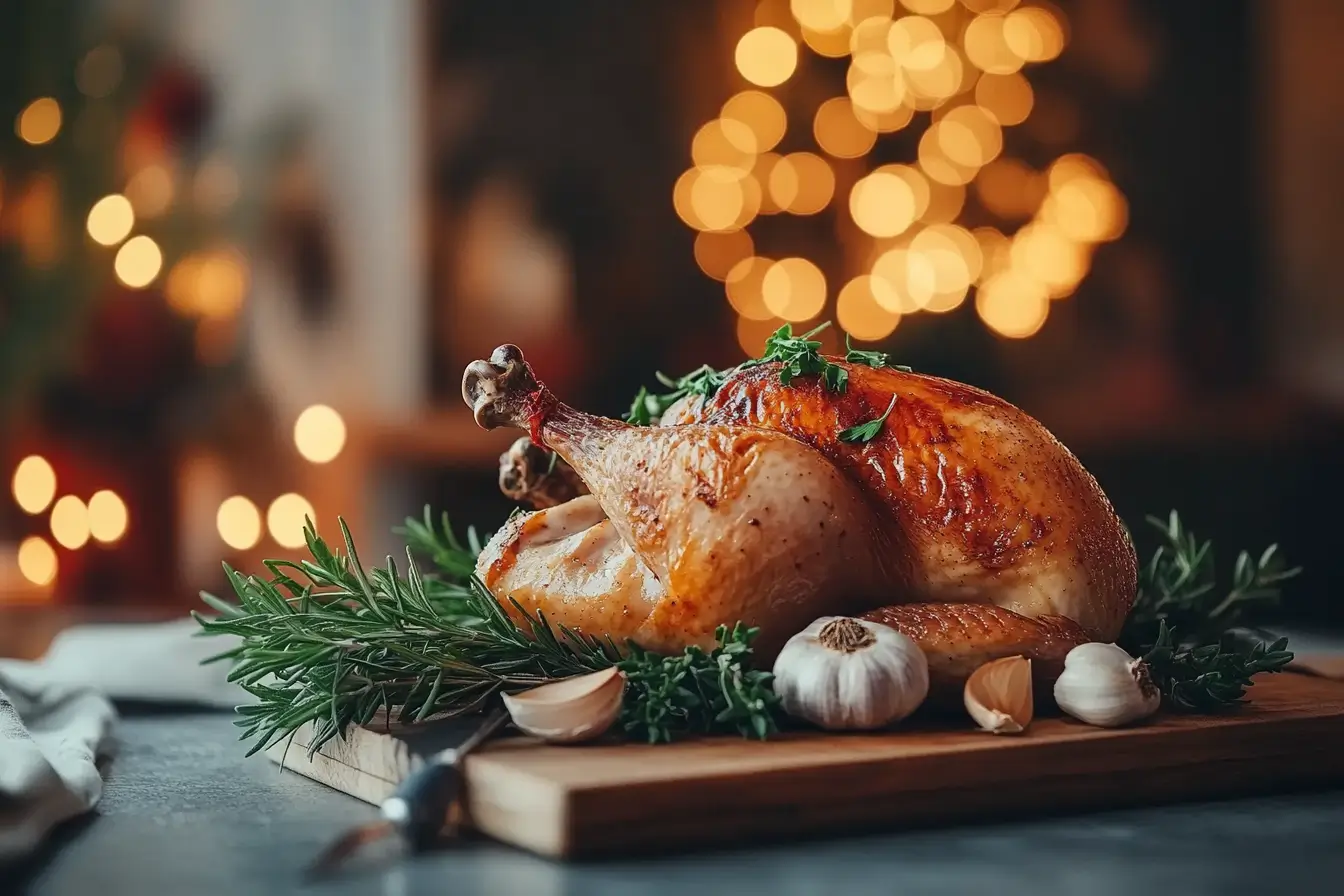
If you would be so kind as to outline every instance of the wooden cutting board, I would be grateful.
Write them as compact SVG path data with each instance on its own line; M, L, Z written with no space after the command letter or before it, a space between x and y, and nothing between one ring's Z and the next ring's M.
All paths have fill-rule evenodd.
M882 734L789 734L765 743L720 737L656 746L622 743L548 747L524 738L499 741L466 759L469 822L488 836L547 856L568 857L669 850L822 833L856 831L1247 794L1310 784L1344 783L1344 683L1292 672L1263 677L1251 690L1252 703L1221 716L1159 715L1142 726L1116 730L1096 729L1062 717L1037 719L1022 737L996 737L951 721L930 721ZM432 724L397 735L360 728L326 745L310 762L302 730L286 754L282 743L269 752L285 766L369 802L381 801L401 778L444 744L446 728Z

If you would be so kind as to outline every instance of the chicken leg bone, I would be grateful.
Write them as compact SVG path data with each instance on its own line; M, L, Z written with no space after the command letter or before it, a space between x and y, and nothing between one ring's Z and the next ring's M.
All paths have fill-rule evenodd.
M588 493L588 489L571 466L557 455L534 443L530 437L522 436L499 459L499 483L503 495L537 510L553 507Z
M556 402L551 392L540 384L518 346L506 344L496 348L488 360L473 361L464 371L462 393L465 401L472 409L475 421L486 430L511 425L532 432L534 442L541 443L539 427L548 407Z

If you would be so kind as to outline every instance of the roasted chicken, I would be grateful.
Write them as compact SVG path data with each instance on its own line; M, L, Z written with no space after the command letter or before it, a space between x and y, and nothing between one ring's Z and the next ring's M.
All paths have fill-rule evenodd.
M950 689L986 660L1019 653L1032 658L1043 679L1055 675L1065 653L1080 642L1115 638L1136 592L1136 558L1128 535L1099 486L1067 449L1027 413L984 391L943 379L829 359L850 374L844 392L831 391L814 375L782 383L775 362L735 371L711 398L689 398L668 409L659 426L640 427L582 413L558 401L535 377L517 347L506 345L466 369L462 392L482 427L512 425L529 431L501 461L501 483L508 493L543 509L518 515L488 542L477 571L491 592L580 631L660 650L710 644L717 625L739 620L759 627L758 651L768 659L789 637L820 615L861 615L904 631L925 649L936 688ZM879 416L892 409L875 438L858 443L840 440L841 431ZM564 464L543 463L537 444L558 453Z

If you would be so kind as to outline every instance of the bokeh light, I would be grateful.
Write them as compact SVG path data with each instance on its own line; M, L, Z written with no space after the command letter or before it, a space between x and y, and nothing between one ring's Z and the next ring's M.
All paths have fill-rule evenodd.
M983 72L1003 75L1019 71L1025 60L1011 49L1005 35L1006 16L996 14L976 16L967 26L963 36L963 46L968 60Z
M955 4L956 0L901 0L901 4L910 12L923 15L934 15L945 12Z
M776 192L776 179L784 181L786 187L790 179L796 185L794 194L788 203L779 202L791 214L806 215L818 213L830 203L835 191L835 175L829 164L818 155L807 152L796 152L784 156L771 173L770 190L778 202L780 197Z
M172 203L174 188L172 174L161 164L150 164L141 169L128 181L125 192L133 207L136 215L142 218L153 218L164 213Z
M975 86L975 101L1003 127L1020 124L1029 116L1034 102L1034 93L1027 79L1019 73L1001 75L985 74L980 77Z
M830 155L839 158L857 158L869 152L875 143L876 133L865 125L855 116L852 101L845 97L836 97L825 101L819 106L814 118L813 129L815 138L819 146Z
M848 25L852 9L851 0L790 0L790 8L794 17L801 26L820 32L829 32L838 30Z
M30 582L39 586L49 585L56 577L58 569L58 559L55 551L46 540L38 536L29 536L20 543L17 553L17 564L21 574Z
M127 237L134 226L135 218L131 202L124 195L112 194L102 198L92 206L87 217L86 225L88 233L93 240L101 245L110 246L117 244Z
M978 227L971 232L979 247L982 260L981 270L976 282L981 283L1008 268L1011 260L1011 240L998 229L991 227Z
M315 517L315 512L310 503L303 497L295 493L287 493L276 498L269 507L266 516L267 528L273 540L282 547L294 549L304 546L306 542L304 531L306 520Z
M1057 58L1064 48L1065 40L1063 25L1049 9L1036 6L1016 9L1006 17L1003 26L1003 37L1011 52L1028 62L1045 62Z
M787 117L784 108L775 98L761 91L747 90L737 94L724 103L720 116L724 122L735 121L744 125L752 132L755 142L752 151L758 153L766 152L776 146L786 133Z
M739 72L748 81L761 87L773 87L783 83L793 74L797 65L797 45L789 34L777 27L763 26L748 31L738 42L735 52L735 61Z
M753 240L746 230L724 232L701 232L696 235L694 246L694 256L698 265L705 274L716 280L722 281L726 280L730 271L742 260L751 257L754 251Z
M744 320L757 321L774 319L774 315L765 305L763 291L763 282L765 275L773 265L773 259L757 256L751 256L735 264L725 278L725 292L730 304Z
M245 497L237 495L224 500L218 509L216 520L218 533L225 544L236 550L249 550L257 544L262 534L261 516L255 504Z
M93 538L102 543L114 543L122 537L128 529L129 515L126 504L114 491L104 489L96 492L90 497L87 508L89 531Z
M345 444L347 433L345 422L339 413L327 405L317 404L307 408L299 414L294 425L293 436L296 447L301 456L310 462L320 464L329 462L338 456Z
M736 119L716 119L702 126L694 136L691 147L691 156L695 165L702 168L720 166L745 172L752 168L757 151L757 143L755 133L749 125Z
M89 51L81 61L76 70L76 85L84 95L96 99L110 95L120 83L123 75L124 69L121 53L115 46L103 45Z
M940 29L932 20L918 15L902 17L892 25L887 34L887 49L896 63L904 69L914 71L929 71L940 65L947 53L947 46Z
M959 186L970 182L974 177L978 169L973 165L965 165L950 158L943 149L944 141L942 127L943 122L939 121L931 125L921 137L918 147L918 157L920 170L932 181L951 186ZM956 138L949 138L949 143Z
M1046 179L1021 161L1013 158L998 158L978 172L975 182L975 189L980 202L988 211L1005 220L1026 218L1035 213L1043 198L1046 186Z
M23 141L33 145L45 144L55 138L60 130L62 122L62 113L59 103L51 97L44 97L33 101L21 112L16 121L15 131Z
M886 113L893 112L902 105L907 93L904 77L895 60L886 52L863 52L854 56L847 71L846 78L847 92L855 107L871 113Z
M870 275L860 275L847 282L838 295L836 306L837 321L841 329L859 341L876 341L886 337L899 325L900 313L888 309L878 302L874 294L873 279Z
M930 259L921 253L910 251L906 248L896 247L883 252L873 264L870 284L873 295L878 304L892 313L908 314L921 310L927 306L936 293L937 273Z
M35 515L45 510L51 503L55 496L57 481L54 469L44 457L37 455L31 455L22 459L16 467L12 479L12 493L16 503L26 514Z
M89 540L90 532L88 508L77 496L67 495L57 500L52 508L49 522L52 535L56 542L67 549L76 550L83 547Z
M758 357L763 353L765 341L785 322L776 318L767 318L763 320L756 320L745 317L739 317L736 329L737 340L743 352L749 357Z
M937 122L939 147L945 157L956 165L974 168L981 167L996 158L1002 150L1002 131L997 121L977 105L966 105L951 110Z
M841 58L849 54L850 30L847 23L834 30L828 31L816 31L805 26L800 28L801 33L804 43L818 55L829 58Z
M892 172L879 170L856 182L850 194L850 213L857 226L865 232L876 237L894 237L906 231L916 219L918 213L916 196L909 183L902 177Z
M1010 269L997 274L984 282L976 292L976 311L987 326L1004 337L1018 339L1027 338L1037 333L1044 324L1049 312L1049 298L1043 285L1014 270Z
M931 179L926 181L929 192L928 204L919 219L927 224L948 223L954 221L960 216L965 204L966 190L964 186L959 184L946 184Z
M825 306L826 294L826 283L824 275L816 265L807 259L789 256L776 262L765 272L761 286L764 306L776 317L792 322L807 320L819 314Z
M118 250L114 263L114 270L118 279L127 287L135 289L144 288L154 281L160 272L163 261L162 253L156 243L149 236L141 235L130 239Z

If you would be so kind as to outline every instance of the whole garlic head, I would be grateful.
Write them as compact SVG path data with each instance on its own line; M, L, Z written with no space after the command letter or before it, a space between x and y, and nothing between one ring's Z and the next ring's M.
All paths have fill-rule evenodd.
M872 730L907 717L922 703L929 689L928 660L915 642L889 626L846 617L821 617L785 644L774 665L774 689L787 713L829 730Z
M1055 701L1063 711L1086 723L1102 727L1118 727L1148 716L1157 710L1161 702L1160 693L1152 680L1146 663L1132 657L1116 644L1086 643L1073 648L1066 656L1063 671L1054 686Z

